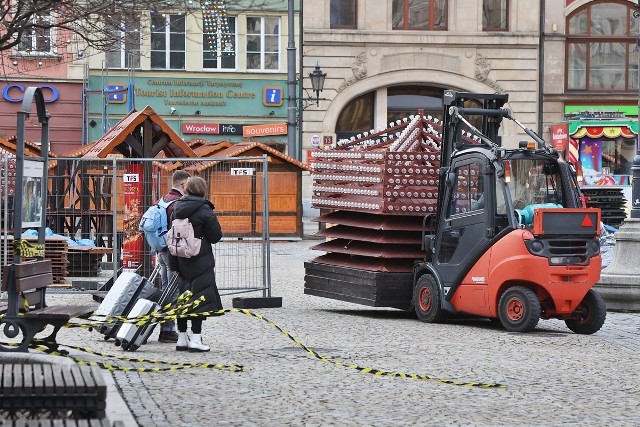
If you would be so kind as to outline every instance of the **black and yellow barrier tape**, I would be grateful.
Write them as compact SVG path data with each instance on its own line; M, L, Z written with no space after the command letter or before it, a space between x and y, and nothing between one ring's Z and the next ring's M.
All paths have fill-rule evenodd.
M60 346L100 357L119 360L125 362L143 363L161 365L165 365L165 367L130 367L92 360L88 360L60 351L52 349L50 343L40 340L34 340L31 346L34 349L48 354L58 356L64 356L70 358L80 365L96 366L111 371L136 372L161 372L181 370L193 368L224 370L235 372L242 372L245 368L241 365L233 364L211 363L178 362L148 359L139 357L126 357L105 353L97 352L91 349L65 344L60 344Z
M413 374L389 371L381 369L366 367L335 360L321 355L309 347L302 343L296 338L269 319L260 314L254 313L245 309L227 309L222 311L229 313L240 313L244 315L262 320L269 324L295 343L310 355L320 360L337 366L355 370L364 373L372 374L378 376L396 377L423 380L436 381L442 383L460 386L487 388L504 388L507 386L497 383L469 382L457 381L449 379L435 377L430 375L420 374Z
M13 248L14 254L18 254L22 257L28 258L33 257L44 257L45 251L45 245L43 244L33 243L23 239L18 239L13 242Z
M459 381L422 374L416 374L390 371L368 367L364 367L359 365L336 360L322 355L318 353L298 340L287 331L269 319L262 315L245 309L227 309L210 312L203 312L197 313L185 311L185 308L190 308L189 297L191 296L187 293L180 296L180 303L170 309L171 314L159 312L133 319L127 319L128 322L134 321L138 324L145 324L144 321L159 322L166 320L172 320L178 317L182 318L219 316L228 313L238 313L264 321L273 327L285 336L290 339L310 355L320 360L337 366L355 370L364 373L381 376L407 378L411 379L435 381L447 384L462 386L486 388L503 388L506 386L498 383L476 382L469 382Z
M167 304L161 309L142 316L133 317L98 315L102 320L83 323L70 322L65 327L73 327L92 328L106 324L113 324L132 323L138 326L155 324L179 318L206 317L220 316L226 313L239 313L266 322L292 341L310 355L324 362L361 372L378 376L395 377L438 382L451 385L484 388L506 388L503 384L497 383L460 381L423 374L397 372L362 366L337 360L321 355L301 342L287 331L263 315L244 309L227 309L205 312L193 312L195 308L202 302L202 298L191 301L191 294L187 292L178 298L176 302ZM243 369L234 369L242 366L238 365L204 364L207 366L194 366L188 363L162 368L129 368L101 362L89 362L78 358L77 363L86 363L112 370L125 370L141 372L155 372L182 369L189 367L212 367L216 369L226 369L236 371ZM60 344L60 345L104 357L120 358L120 357L93 352L87 349ZM129 362L143 361L147 363L159 363L144 359L134 358L122 358ZM158 362L172 365L175 362Z

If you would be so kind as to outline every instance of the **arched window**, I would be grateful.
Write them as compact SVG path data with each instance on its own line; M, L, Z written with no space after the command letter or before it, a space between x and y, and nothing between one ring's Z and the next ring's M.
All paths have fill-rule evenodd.
M638 89L638 70L637 41L638 29L636 19L632 16L633 6L628 2L593 2L575 11L567 18L566 67L566 86L568 91L609 91L629 92Z
M374 106L375 92L369 92L354 99L343 109L336 123L336 133L338 140L343 139L347 139L361 132L368 131L374 127Z

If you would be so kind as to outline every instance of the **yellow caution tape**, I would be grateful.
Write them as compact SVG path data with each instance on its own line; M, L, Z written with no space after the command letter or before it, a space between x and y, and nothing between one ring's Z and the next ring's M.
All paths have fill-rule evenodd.
M485 388L503 388L507 386L499 383L475 382L465 382L423 374L415 374L390 371L357 365L331 359L318 353L298 340L285 330L264 316L245 309L227 309L205 312L192 312L204 300L203 296L191 302L191 293L186 292L180 296L176 302L167 304L159 310L154 311L146 315L131 318L120 316L93 315L104 319L86 323L67 323L66 327L74 327L91 328L106 324L131 323L140 326L161 323L179 318L206 317L218 316L228 313L240 313L266 322L295 343L310 355L322 361L338 366L378 376L383 376L435 381L452 385ZM162 368L129 368L101 362L88 361L70 356L79 363L84 363L101 367L105 369L114 370L144 372L155 372L199 367L240 371L244 368L240 365L204 364L197 365L171 362L153 361L136 358L126 358L94 352L88 349L60 344L60 345L93 354L133 362L158 363L173 366ZM54 354L65 354L48 349L44 351ZM39 347L49 348L44 345Z
M161 372L181 370L192 368L196 368L226 370L233 372L240 372L244 370L244 366L235 364L209 363L190 363L155 360L136 357L127 357L98 352L87 348L63 344L58 345L96 356L130 362L165 365L165 367L155 367L151 368L139 367L138 368L121 366L114 364L83 359L69 354L65 351L52 350L51 346L46 341L40 340L33 340L31 347L39 351L52 355L69 357L77 363L82 365L97 366L110 371L137 372Z
M159 322L181 318L218 316L227 313L238 313L264 321L276 329L285 336L290 339L310 355L324 362L330 363L337 366L355 370L379 376L384 376L436 381L447 384L462 386L486 388L503 388L506 386L498 383L474 382L467 382L459 381L422 374L410 374L360 366L356 364L351 364L335 360L321 355L301 342L279 326L269 319L260 314L254 313L245 309L225 309L216 311L195 313L188 309L193 307L189 301L191 294L187 292L180 296L176 304L168 304L165 311L151 313L145 316L133 319L125 319L129 322L134 321L138 324L146 324L147 321L154 322ZM196 306L201 303L203 297L192 303ZM113 316L112 319L119 319L119 316Z
M241 313L264 321L275 328L285 336L290 339L312 356L324 362L330 363L336 366L357 370L363 373L367 373L379 376L384 376L406 378L422 380L430 380L452 385L485 388L505 388L505 385L497 383L471 382L465 382L442 378L438 378L433 376L421 374L413 374L401 373L360 366L355 364L349 364L326 357L319 354L309 347L305 345L276 324L262 315L251 312L245 309L231 309L223 311L231 313Z
M27 257L25 258L34 257L44 257L45 249L45 244L32 243L26 240L19 239L13 241L13 248L14 254L18 254L22 257Z

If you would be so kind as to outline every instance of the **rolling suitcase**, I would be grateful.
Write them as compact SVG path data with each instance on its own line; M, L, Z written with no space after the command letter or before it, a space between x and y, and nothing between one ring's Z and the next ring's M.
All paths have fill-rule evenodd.
M127 271L120 274L91 319L97 321L105 320L105 316L127 316L135 304L137 300L141 298L153 300L157 300L159 289L152 284L159 273L159 266L155 267L148 280L135 272ZM104 335L104 339L116 338L120 324L106 324L95 328L98 332Z
M126 351L134 351L144 344L155 328L156 324L139 326L131 323L125 323L119 328L116 338L116 344L118 344ZM132 318L150 313L155 310L157 310L170 300L170 298L174 293L178 285L177 280L177 276L174 275L168 285L163 291L157 303L147 299L138 299L136 303L129 313L127 317Z

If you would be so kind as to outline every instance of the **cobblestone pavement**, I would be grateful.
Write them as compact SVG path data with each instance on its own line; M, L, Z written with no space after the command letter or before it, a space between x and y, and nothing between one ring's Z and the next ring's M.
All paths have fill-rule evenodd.
M304 262L319 254L308 249L317 241L304 240L299 242L276 242L272 244L272 295L283 297L283 308L256 310L325 357L363 366L467 382L499 382L507 387L487 389L446 384L438 381L380 377L333 365L314 358L266 322L237 313L209 319L204 324L204 340L213 347L211 353L176 353L172 345L157 343L157 331L148 344L132 355L168 361L243 364L244 372L197 369L156 373L114 372L115 381L140 426L314 426L493 425L580 426L640 426L639 380L640 376L640 314L609 313L603 329L592 336L573 335L560 321L541 321L535 332L524 334L510 333L487 321L461 321L439 325L421 323L407 313L396 310L371 308L303 294ZM59 341L119 355L123 352L94 331L68 329L61 332ZM52 295L68 301L90 299L87 294ZM226 307L231 309L231 297L223 297Z

